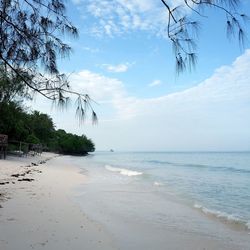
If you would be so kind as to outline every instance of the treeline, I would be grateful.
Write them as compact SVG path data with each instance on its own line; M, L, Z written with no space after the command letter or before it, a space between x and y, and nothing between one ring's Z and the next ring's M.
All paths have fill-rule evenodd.
M95 149L94 143L84 135L80 136L74 134L68 133L61 129L56 130L52 120L47 114L44 114L37 111L34 111L30 113L26 112L18 103L13 102L5 103L0 101L0 134L7 134L10 140L20 141L29 143L34 144L42 144L44 149L50 151L57 152L65 154L70 154L83 155L89 152L93 152Z
M29 112L22 103L24 99L31 98L26 89L21 79L15 79L5 72L4 72L0 66L0 134L7 134L10 141L20 141L32 144L41 144L45 150L66 154L84 155L89 152L93 152L95 149L94 143L84 135L80 136L74 134L68 133L61 129L56 130L52 118L47 115L37 111Z

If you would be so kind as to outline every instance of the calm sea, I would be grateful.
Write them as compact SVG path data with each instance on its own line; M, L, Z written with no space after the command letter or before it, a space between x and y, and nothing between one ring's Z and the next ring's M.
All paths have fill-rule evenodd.
M90 182L107 182L111 185L128 185L134 188L134 191L141 190L145 188L155 190L163 196L171 194L187 205L204 213L229 222L239 223L250 229L250 152L206 153L178 153L156 152L97 152L80 160L84 162L84 168L90 177Z

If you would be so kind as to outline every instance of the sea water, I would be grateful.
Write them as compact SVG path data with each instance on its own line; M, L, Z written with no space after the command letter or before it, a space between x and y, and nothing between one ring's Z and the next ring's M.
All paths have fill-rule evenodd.
M209 152L180 153L162 152L97 152L81 159L78 163L89 176L89 184L102 183L102 190L98 190L104 194L110 190L131 193L147 191L153 190L150 197L156 196L155 202L160 204L159 197L164 198L167 194L177 198L186 205L198 210L206 215L212 216L228 223L237 223L250 230L250 152L229 152L225 153ZM124 200L119 201L128 204L130 195ZM137 204L130 203L132 207ZM91 185L92 190L96 185Z

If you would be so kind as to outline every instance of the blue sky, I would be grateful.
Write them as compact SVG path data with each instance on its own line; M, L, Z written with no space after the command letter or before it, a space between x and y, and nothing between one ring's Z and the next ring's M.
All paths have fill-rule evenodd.
M214 10L204 13L210 17L202 19L202 26L198 43L198 63L194 72L186 72L177 76L175 70L175 61L172 50L172 45L165 37L164 31L166 27L165 10L160 1L152 0L105 0L101 1L93 0L67 0L68 16L79 29L80 37L76 40L65 38L68 43L73 47L73 52L69 59L60 61L60 70L71 74L71 87L89 95L100 104L95 106L99 119L98 126L92 126L88 120L81 128L75 119L73 103L64 113L51 109L51 105L39 97L31 105L36 109L51 114L58 128L63 128L71 132L79 134L85 134L93 139L98 150L107 150L111 148L118 150L182 150L250 150L250 74L247 69L250 65L249 42L244 49L240 48L236 40L230 41L226 38L225 18L223 13ZM243 1L242 10L249 15L250 6L249 1ZM179 0L172 3L183 2Z

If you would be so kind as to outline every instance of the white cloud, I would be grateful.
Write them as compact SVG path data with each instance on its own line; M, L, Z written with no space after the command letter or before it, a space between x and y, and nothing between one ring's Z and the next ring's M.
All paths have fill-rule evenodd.
M214 114L215 118L217 114L215 109L218 109L217 105L226 109L234 103L250 100L250 49L245 54L235 60L231 66L224 66L216 70L215 74L198 85L187 90L166 95L157 98L145 99L136 98L128 94L124 85L119 79L107 77L85 70L71 76L71 80L72 86L76 87L84 93L88 93L94 99L98 102L106 102L111 103L117 112L117 115L113 119L126 119L141 116L159 117L163 116L168 117L176 116L178 114L186 117L187 113L191 118L194 114L201 117L207 113ZM152 85L160 84L159 80L155 80Z
M149 87L153 87L161 85L163 83L159 80L155 80L148 85Z
M167 27L168 13L166 8L160 0L104 0L100 1L96 0L72 0L72 1L80 11L82 17L85 21L86 25L87 33L91 33L97 36L107 35L111 37L137 30L154 32L153 33L167 38L166 31ZM191 12L191 9L186 7L184 0L168 0L169 8L174 8L178 6L178 16L182 16L183 13ZM86 22L89 16L90 21ZM193 6L190 2L189 6Z
M137 99L128 95L124 85L121 81L115 78L108 77L86 70L84 70L77 73L72 74L70 78L71 86L73 86L78 92L88 94L90 97L104 108L114 109L115 113L113 115L113 119L127 119L133 115L133 106L137 101ZM128 104L126 107L126 103Z
M212 114L214 111L215 120L217 113L215 109L218 104L226 110L229 107L233 109L233 107L229 106L236 102L240 103L250 101L250 74L249 70L250 66L250 50L247 50L243 55L236 59L234 63L230 66L224 66L220 68L209 78L198 85L187 90L162 96L157 98L147 99L140 99L136 98L132 103L120 100L119 108L121 109L119 113L122 114L122 107L124 106L127 110L130 105L131 117L141 115L158 116L172 116L172 113L180 113L185 115L186 111L190 115L197 111L201 117L205 115L204 110L208 111Z
M120 64L115 65L107 64L102 64L101 66L107 70L108 71L114 73L118 73L127 72L129 68L130 67L134 64L128 63L122 63Z
M99 113L100 121L97 127L88 126L84 127L84 132L95 141L98 149L106 149L110 148L130 150L233 150L250 150L250 70L250 50L247 50L243 55L239 57L229 66L220 67L211 77L202 82L198 85L184 91L161 96L157 98L144 99L131 96L127 91L123 83L119 79L107 77L85 70L71 76L71 85L81 92L90 94L92 98L101 104ZM56 122L68 130L74 132L82 133L82 129L76 127L72 117L67 113L67 119L62 117L54 116ZM105 113L112 109L112 114L107 117ZM37 107L41 108L42 104Z
M250 80L250 49L236 60L231 66L224 66L220 68L209 78L199 84L199 85L181 92L174 93L156 98L146 99L141 99L129 96L125 91L121 97L114 99L113 104L117 112L117 114L112 121L100 121L99 130L91 127L87 129L88 133L96 142L98 148L103 149L113 148L131 150L243 150L250 150Z
M89 15L93 17L95 22L91 21L91 28L90 32L99 35L105 34L111 36L131 31L132 30L150 30L159 33L164 32L166 26L167 14L164 7L160 1L150 0L104 0L100 1L96 0L82 0L82 8L80 8L84 17ZM79 5L79 0L73 0L77 2L78 7ZM176 1L170 1L173 3Z
M73 86L76 90L89 95L95 100L98 102L112 102L113 100L123 98L124 95L125 97L125 89L123 83L119 80L115 78L111 78L86 70L84 70L77 73L72 74L70 78L71 86Z

